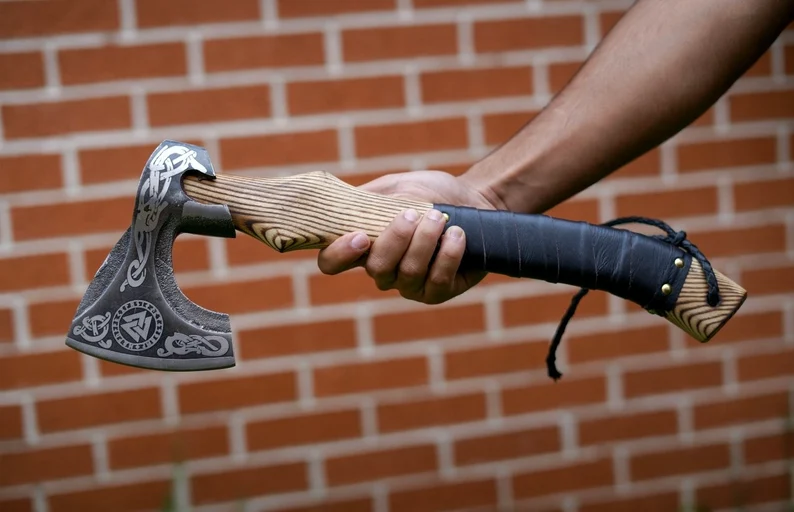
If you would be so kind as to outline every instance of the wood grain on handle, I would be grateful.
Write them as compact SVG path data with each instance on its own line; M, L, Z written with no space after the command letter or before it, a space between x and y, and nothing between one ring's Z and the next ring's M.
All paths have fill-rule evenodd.
M744 302L747 296L746 290L718 271L714 271L719 288L720 302L716 307L712 307L705 301L708 288L705 275L699 262L693 258L689 272L673 309L665 313L665 318L679 327L700 342L707 342L714 337L721 328L729 321Z
M259 178L228 175L219 175L212 179L203 179L192 175L184 177L183 188L188 195L199 202L228 205L237 229L260 240L277 251L282 252L303 249L323 248L341 236L354 231L364 231L373 241L402 210L413 208L422 214L433 207L428 203L395 198L369 193L348 184L328 172L316 171L287 177Z
M328 172L319 171L278 178L261 178L230 175L217 175L213 180L190 175L184 177L183 186L186 193L197 201L210 204L224 204L229 207L236 229L260 240L276 251L285 252L294 250L324 248L342 235L355 231L364 231L373 241L404 209L413 208L421 215L431 208L433 204L369 193L345 183ZM720 290L721 303L716 307L710 307L706 301L707 284L700 264L694 258L674 309L664 314L665 318L700 342L708 342L728 322L745 301L747 294L744 288L715 270Z

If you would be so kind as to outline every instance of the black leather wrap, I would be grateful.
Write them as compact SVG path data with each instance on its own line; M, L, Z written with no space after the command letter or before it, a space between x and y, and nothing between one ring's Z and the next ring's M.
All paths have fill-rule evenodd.
M466 249L462 266L468 269L476 269L516 277L537 279L553 283L561 283L594 290L601 290L633 302L646 309L658 312L672 310L691 265L692 256L677 246L657 238L622 229L600 226L583 222L563 220L544 215L520 214L504 211L483 210L440 204L433 207L450 216L447 228L453 225L461 227L466 235ZM662 293L663 284L670 284L672 291L668 296ZM677 257L685 262L681 269L673 263Z

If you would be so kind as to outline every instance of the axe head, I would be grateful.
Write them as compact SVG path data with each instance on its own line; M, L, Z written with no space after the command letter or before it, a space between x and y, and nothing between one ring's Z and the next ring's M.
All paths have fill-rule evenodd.
M181 186L184 173L199 173L212 180L216 174L205 148L166 139L157 147L145 165L139 184L130 226L111 251L95 275L79 305L66 339L66 344L79 351L109 361L142 368L162 370L196 370L224 368L234 366L234 359L230 324L228 315L204 309L186 298L179 288L173 274L172 251L174 239L182 232L233 238L236 232L227 206L201 204L188 197Z

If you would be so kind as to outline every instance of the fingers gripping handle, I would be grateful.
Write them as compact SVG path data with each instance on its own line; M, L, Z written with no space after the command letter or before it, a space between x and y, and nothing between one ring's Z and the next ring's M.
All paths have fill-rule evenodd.
M459 225L466 234L466 249L462 266L515 277L530 278L604 291L635 303L666 318L701 342L710 340L739 308L746 297L746 291L716 271L721 301L715 306L708 305L706 277L699 262L683 249L663 240L626 230L558 219L542 215L517 214L504 211L492 211L446 205L434 205L449 216L448 226Z

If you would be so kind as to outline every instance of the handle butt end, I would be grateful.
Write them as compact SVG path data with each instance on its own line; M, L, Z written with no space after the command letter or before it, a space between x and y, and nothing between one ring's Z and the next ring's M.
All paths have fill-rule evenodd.
M710 306L706 300L708 287L704 273L699 263L694 259L674 308L665 314L666 319L682 329L699 342L704 343L710 341L735 314L747 299L747 291L732 280L715 270L720 294L720 303L715 307Z

